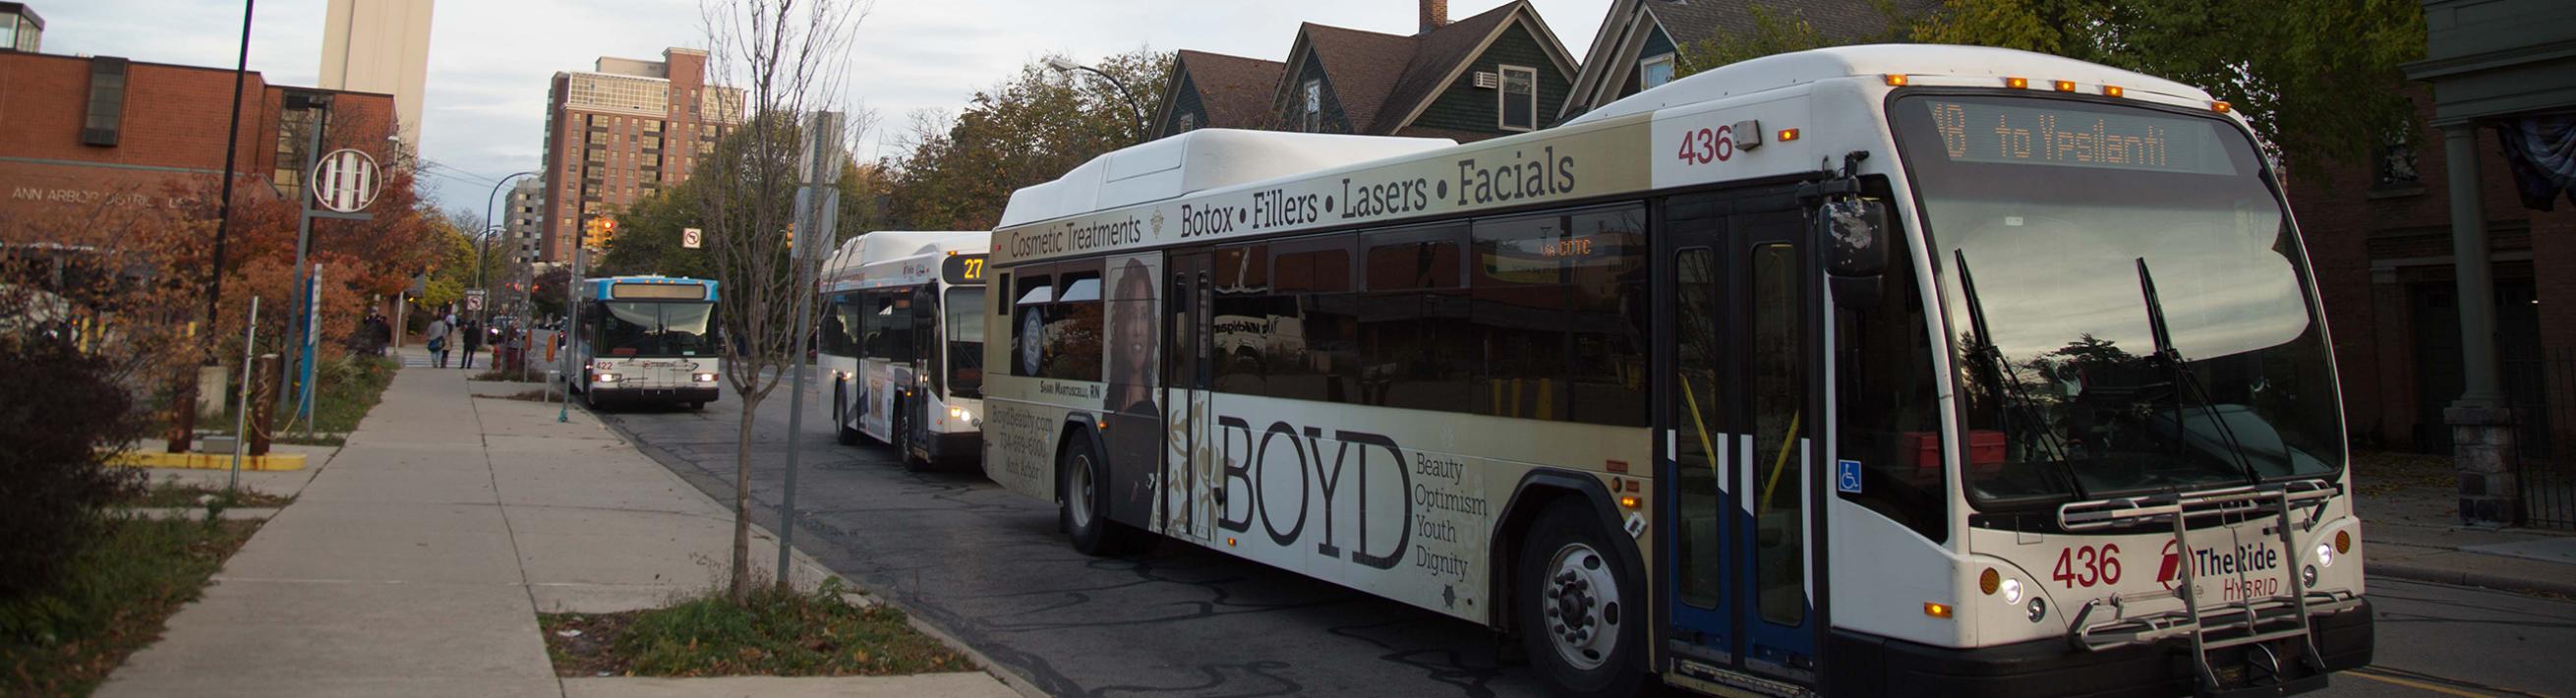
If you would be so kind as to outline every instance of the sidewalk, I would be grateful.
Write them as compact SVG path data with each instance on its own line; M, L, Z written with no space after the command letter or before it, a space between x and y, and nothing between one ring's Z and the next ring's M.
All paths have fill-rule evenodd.
M2368 548L2367 570L2370 574L2407 579L2576 597L2576 536L2565 532L2507 528L2471 528L2460 523L2449 459L2441 457L2376 454L2367 462L2357 462L2354 480Z
M98 691L100 696L343 695L643 696L733 694L1016 696L986 673L824 679L712 679L556 678L535 615L539 612L615 612L655 606L675 594L708 587L721 579L731 540L731 512L671 474L577 408L560 424L553 404L471 397L466 371L407 367L339 453L295 476L262 478L258 488L299 498L276 514L226 565L206 594L172 618L161 640L129 658ZM797 586L810 589L829 573L799 555ZM775 560L774 538L758 530L753 560Z

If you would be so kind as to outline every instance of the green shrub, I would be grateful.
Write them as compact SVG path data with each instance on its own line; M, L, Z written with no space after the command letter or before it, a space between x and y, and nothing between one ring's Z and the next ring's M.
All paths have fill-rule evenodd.
M0 605L48 589L60 580L68 562L102 531L100 508L141 488L141 476L133 470L106 466L102 447L125 447L141 426L131 394L115 382L113 368L106 359L83 352L65 340L35 332L0 332L0 365L9 366L10 380L0 381L0 453L0 542Z

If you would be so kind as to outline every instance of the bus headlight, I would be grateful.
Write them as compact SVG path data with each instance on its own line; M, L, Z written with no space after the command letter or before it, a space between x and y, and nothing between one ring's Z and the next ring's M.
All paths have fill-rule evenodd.
M2047 604L2043 598L2033 597L2027 607L2028 621L2036 623L2042 621L2047 615Z
M2334 556L2331 546L2324 544L2319 544L2315 550L2316 555L2319 565L2325 567L2330 568L2334 563Z
M2317 586L2320 574L2317 566L2313 565L2308 565L2303 568L2302 576L2305 588L2313 588Z
M947 414L953 419L971 422L974 418L971 410L961 407L950 407Z
M708 372L694 373L692 377L695 382L707 383L716 381L718 377L716 373Z
M2003 598L2007 604L2019 604L2022 599L2022 584L2016 579L2007 579L2001 582L1999 589Z
M613 383L619 380L619 375L614 373L598 373L594 375L594 381L601 383Z

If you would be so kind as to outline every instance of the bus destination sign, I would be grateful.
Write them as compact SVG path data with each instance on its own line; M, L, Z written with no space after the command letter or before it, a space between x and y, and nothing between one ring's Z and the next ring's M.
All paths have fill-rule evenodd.
M2215 123L2205 119L2129 109L2112 112L2086 109L1970 101L1924 100L1950 159L1959 162L2085 167L2201 174L2234 174L2236 169L2220 139Z
M981 285L985 283L985 275L987 254L955 254L944 257L941 274L944 281L952 285Z

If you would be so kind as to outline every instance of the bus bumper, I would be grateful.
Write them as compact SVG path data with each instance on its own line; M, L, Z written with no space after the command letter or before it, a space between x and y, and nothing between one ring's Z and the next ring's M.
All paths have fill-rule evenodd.
M2123 697L2192 695L2197 678L2188 657L2191 645L2185 640L2086 652L2059 638L1975 649L1940 648L1905 641L1836 631L1833 638L1827 695L2032 697L2043 696ZM2371 607L2366 597L2356 609L2311 618L2311 632L2328 672L2359 668L2370 663L2374 645ZM2227 686L2224 695L2288 695L2324 688L2327 676L2295 668L2282 684L2249 688ZM2230 666L2240 667L2250 646L2213 650L2212 659L2226 677ZM2268 648L2293 668L2300 653L2292 639L2268 643Z
M602 387L594 386L588 390L595 393L597 399L608 402L631 403L692 403L715 402L721 394L720 387L705 387L668 388L654 387Z
M973 462L981 458L982 442L980 432L933 433L924 445L930 461L943 464L961 464Z

